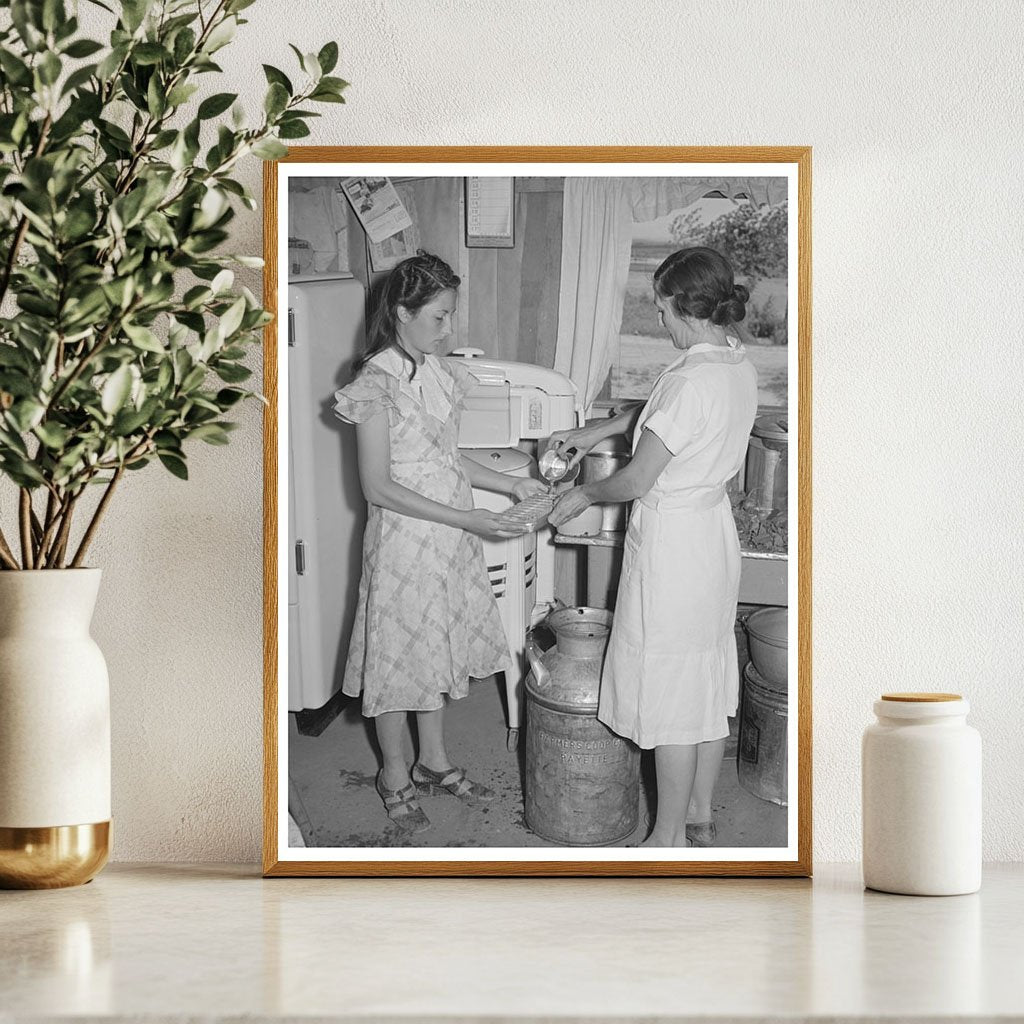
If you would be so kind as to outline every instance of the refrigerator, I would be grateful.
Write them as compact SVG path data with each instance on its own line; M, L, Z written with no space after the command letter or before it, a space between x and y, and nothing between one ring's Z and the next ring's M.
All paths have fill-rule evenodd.
M321 708L341 686L357 598L366 507L359 482L355 431L334 416L333 393L352 378L352 362L364 349L366 293L361 282L342 274L288 281L287 399L288 403L288 523L286 560L288 567L288 711Z

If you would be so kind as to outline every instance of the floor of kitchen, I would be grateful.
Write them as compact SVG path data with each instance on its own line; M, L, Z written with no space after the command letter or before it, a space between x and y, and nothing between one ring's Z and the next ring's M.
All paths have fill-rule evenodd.
M294 836L290 844L317 847L524 847L557 846L533 833L526 824L522 794L523 750L508 751L503 678L499 676L473 682L468 697L449 703L446 715L446 734L451 762L466 767L471 777L494 789L497 798L488 804L473 808L448 795L421 798L421 804L431 823L431 829L411 836L389 821L374 787L379 760L372 722L361 717L358 700L344 700L337 715L319 735L300 735L295 714L289 715L290 810L303 839ZM713 814L717 827L717 847L777 847L786 846L787 809L747 792L739 783L736 757L738 724L734 719L713 801ZM638 830L615 845L633 844L645 837L655 789L652 751L643 753ZM413 763L413 737L407 733L408 762ZM740 635L740 664L746 663L746 652Z

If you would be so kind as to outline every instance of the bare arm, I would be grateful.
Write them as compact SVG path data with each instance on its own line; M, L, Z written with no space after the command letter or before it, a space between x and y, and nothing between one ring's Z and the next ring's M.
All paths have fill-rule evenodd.
M576 453L570 461L570 467L581 461L583 457L599 443L607 438L620 434L630 435L633 431L640 414L644 406L644 402L639 402L614 416L594 422L578 429L554 432L549 439L549 447L558 447L577 448Z
M557 502L549 520L555 526L575 517L595 502L629 501L648 493L673 456L658 436L649 430L644 429L631 461L619 471L601 481L574 488L563 495Z
M472 486L497 493L511 495L513 486L518 478L494 470L482 465L466 456L460 456L463 468Z

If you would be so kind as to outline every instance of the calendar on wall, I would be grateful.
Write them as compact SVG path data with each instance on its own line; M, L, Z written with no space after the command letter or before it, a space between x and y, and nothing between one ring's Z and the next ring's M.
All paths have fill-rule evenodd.
M514 177L466 177L465 182L466 246L481 248L513 248L515 243L514 234Z

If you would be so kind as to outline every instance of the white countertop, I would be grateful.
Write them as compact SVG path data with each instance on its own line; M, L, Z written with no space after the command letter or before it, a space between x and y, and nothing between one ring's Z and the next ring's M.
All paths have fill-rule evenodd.
M847 1018L1024 1017L1024 865L987 865L982 891L970 897L903 898L862 890L858 865L819 865L814 881L754 879L261 879L254 865L113 865L88 886L65 890L0 893L0 1022L70 1015L148 1016L154 1020L308 1017L452 1019L665 1019L781 1017L792 1019Z

